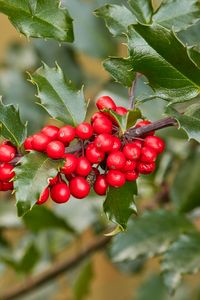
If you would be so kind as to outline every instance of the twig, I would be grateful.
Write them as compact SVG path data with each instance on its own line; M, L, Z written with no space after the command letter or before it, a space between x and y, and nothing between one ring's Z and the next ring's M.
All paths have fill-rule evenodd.
M130 107L129 105L130 109L130 110L134 109L135 101L135 95L137 83L137 81L140 75L139 73L136 73L135 79L132 83L132 87L130 89L129 99Z
M70 270L75 267L83 260L90 255L101 249L102 249L110 242L111 238L112 237L101 236L93 242L83 249L75 256L70 259L56 264L44 272L32 278L30 278L25 281L21 284L19 284L0 294L0 299L3 300L11 300L24 295L30 292L48 282L53 279L54 279L63 273Z

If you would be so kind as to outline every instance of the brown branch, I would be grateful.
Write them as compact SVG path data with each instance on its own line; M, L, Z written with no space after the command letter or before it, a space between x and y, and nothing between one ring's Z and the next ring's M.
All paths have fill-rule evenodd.
M82 261L87 257L99 250L103 249L110 241L112 237L101 236L79 252L78 254L70 259L56 264L47 270L40 274L26 280L21 284L16 285L16 286L9 288L9 290L4 292L0 294L0 299L3 300L11 300L24 295L28 293L33 291L33 290L54 279L63 273L70 270L75 267Z

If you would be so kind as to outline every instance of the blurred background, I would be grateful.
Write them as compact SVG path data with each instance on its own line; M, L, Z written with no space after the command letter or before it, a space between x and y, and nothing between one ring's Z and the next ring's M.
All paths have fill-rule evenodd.
M36 104L37 100L35 87L28 80L28 72L32 73L41 65L41 60L53 67L56 61L64 71L66 78L71 79L79 89L83 83L86 97L90 101L88 119L95 110L95 100L101 95L109 95L120 105L128 106L128 91L112 80L102 66L102 61L109 56L127 56L127 50L123 40L112 39L102 20L95 17L92 13L98 7L106 3L126 4L126 1L110 1L98 0L94 1L65 0L61 3L67 7L74 20L75 43L60 45L56 42L37 39L28 40L18 33L6 17L0 13L0 93L3 97L3 102L18 104L23 121L28 120L28 132L32 133L38 130L44 125L53 123L44 110ZM102 235L105 230L109 231L108 223L102 211L103 198L92 196L82 202L75 200L61 206L50 203L47 207L37 208L31 212L23 219L19 219L16 212L14 198L8 193L0 192L0 292L6 291L12 286L47 269L55 263L66 259L77 253L98 235ZM132 263L128 262L116 265L112 263L108 250L100 251L88 258L76 268L32 292L17 299L42 300L46 297L50 300L111 300L160 300L171 299L168 295L159 276L158 259L151 259L144 266L144 259L140 259ZM170 208L171 196L168 187L173 185L173 181L178 171L198 148L194 142L186 143L184 132L167 129L158 133L167 140L167 150L160 160L156 171L154 175L139 179L139 195L137 201L140 211L154 209L160 207ZM172 299L178 300L200 299L199 282L199 275L186 277L183 285ZM141 104L141 109L146 117L153 121L163 117L163 101L158 99ZM195 40L200 41L200 24L196 24L186 31L179 34L182 40L190 44ZM151 95L152 91L145 83L145 78L140 78L136 92L138 101ZM76 230L76 235L70 231L71 226ZM157 101L156 109L152 105L152 101ZM160 1L154 1L154 5L158 5Z

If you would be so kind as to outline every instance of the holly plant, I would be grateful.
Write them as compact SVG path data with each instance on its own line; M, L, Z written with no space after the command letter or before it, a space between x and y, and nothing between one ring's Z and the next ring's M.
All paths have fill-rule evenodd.
M16 199L16 220L29 231L29 244L20 260L15 260L7 253L0 255L2 262L22 273L29 273L41 259L34 240L36 236L43 240L39 233L43 230L47 233L50 228L62 230L74 240L87 227L95 225L94 234L99 237L82 253L70 263L62 265L41 275L24 285L0 295L0 299L11 299L24 294L72 267L97 250L109 245L108 257L117 267L134 272L145 265L146 261L154 256L162 256L160 264L162 279L158 276L152 279L162 288L163 296L152 296L152 299L168 299L167 288L169 293L174 293L184 274L197 272L200 267L200 235L198 227L200 201L198 188L200 175L200 6L199 0L167 0L161 1L139 0L117 1L98 1L94 4L87 4L79 1L37 0L18 1L0 0L0 12L6 15L15 28L31 42L24 47L22 53L12 53L11 68L19 58L23 63L23 67L12 69L11 73L20 74L19 90L28 89L26 97L32 97L29 102L21 101L25 93L14 91L16 83L4 89L0 76L0 88L2 95L0 106L1 141L0 148L0 190ZM84 75L76 58L76 51L99 56L109 79L107 83L98 83L98 91L92 94L87 89L94 84L95 79ZM82 299L86 295L91 278L91 266L89 262L76 284L76 299ZM35 60L29 68L23 51L30 51ZM75 223L78 218L85 220L86 225L76 228ZM139 289L136 299L148 299L148 294L141 296ZM91 210L95 211L95 217L88 221ZM6 241L2 231L2 243L7 250ZM77 7L84 7L78 19ZM99 42L107 45L106 50L102 51ZM28 117L33 110L37 111L36 117ZM97 35L92 38L92 26ZM146 282L148 290L152 284ZM80 289L82 279L84 288ZM94 202L99 203L94 209ZM113 51L118 47L120 51Z

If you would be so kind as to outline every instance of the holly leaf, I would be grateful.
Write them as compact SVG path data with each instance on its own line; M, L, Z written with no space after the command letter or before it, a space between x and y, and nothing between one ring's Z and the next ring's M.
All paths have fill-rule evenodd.
M191 154L188 158L184 160L180 166L177 171L170 190L170 197L178 210L186 212L190 211L195 208L200 206L199 189L200 167L199 169L200 163L200 151L196 151L191 153ZM190 174L190 176L187 175Z
M40 98L41 104L40 104L52 117L57 119L65 123L75 126L85 120L86 113L86 104L83 93L83 90L77 91L73 86L71 82L66 80L62 71L58 65L56 65L56 68L51 68L44 64L43 66L36 71L31 77L31 82L37 86L38 94L38 98Z
M25 139L27 135L27 124L23 124L20 118L19 111L12 105L4 105L0 97L0 132L2 136L6 139L8 139L11 143L17 147L18 147L22 144Z
M188 137L188 140L193 139L197 141L198 142L200 142L200 105L199 103L195 103L195 104L190 105L183 114L180 113L173 108L171 107L167 107L166 112L169 115L175 118L177 121L179 125L179 128L182 128L186 133Z
M44 38L52 38L58 41L63 42L73 42L73 32L72 19L69 14L68 10L60 7L60 1L56 0L50 0L42 1L36 0L32 1L22 0L0 0L0 12L1 12L7 15L9 19L16 28L16 29L29 38L29 37Z
M151 0L129 0L128 2L130 6L132 11L136 18L140 23L147 24L151 22L153 12L153 8L152 5Z
M120 227L122 231L126 229L128 220L132 214L136 214L137 213L137 209L134 202L134 195L137 195L137 187L136 182L126 182L125 185L120 188L114 188L110 187L106 197L106 199L103 205L103 209L109 220L120 226Z
M196 232L189 235L184 235L180 236L178 240L173 243L164 254L161 266L162 267L164 282L168 289L173 294L175 290L181 282L181 278L183 274L192 273L196 273L200 268L200 233Z
M66 219L64 219L56 214L55 212L45 206L39 206L35 205L31 211L29 211L25 216L24 214L23 220L27 228L34 232L38 232L44 230L46 230L52 228L57 228L65 230L68 232L74 233L75 232L72 226L67 223ZM40 220L39 222L37 221Z
M20 165L15 168L16 175L14 181L14 186L17 204L18 214L20 216L22 216L32 209L32 208L39 198L42 191L47 187L48 183L48 179L56 176L60 167L62 166L63 162L62 160L53 160L49 158L44 154L36 152L32 152L23 157L20 161Z
M151 257L163 252L167 249L171 241L173 241L181 232L189 231L193 229L193 225L186 219L184 215L179 214L175 212L172 212L161 210L157 211L144 213L141 217L130 222L128 230L126 233L121 233L114 238L112 242L111 250L111 254L114 261L134 260L140 256Z

